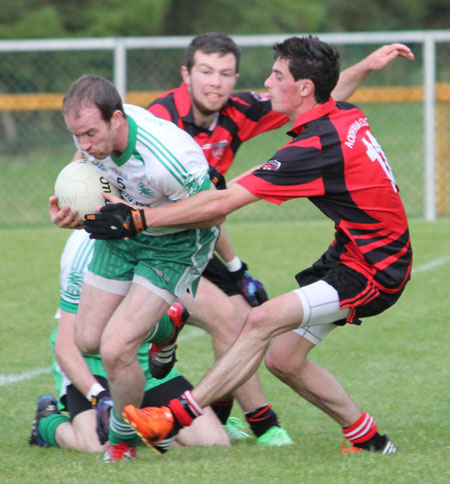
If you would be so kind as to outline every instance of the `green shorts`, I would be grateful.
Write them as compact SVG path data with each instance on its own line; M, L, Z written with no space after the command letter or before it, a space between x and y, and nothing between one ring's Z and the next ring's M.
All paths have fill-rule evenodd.
M193 229L160 236L152 236L141 234L127 240L96 240L93 257L88 270L98 276L108 279L123 281L132 281L135 276L139 276L148 280L152 284L171 293L177 297L183 297L188 289L195 295L200 276L213 254L219 233L219 227L210 227L199 229Z

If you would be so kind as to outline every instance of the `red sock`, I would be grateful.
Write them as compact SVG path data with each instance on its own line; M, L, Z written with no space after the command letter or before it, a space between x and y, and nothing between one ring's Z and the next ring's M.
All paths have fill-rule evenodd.
M377 432L377 426L373 418L367 413L363 412L359 419L351 425L342 429L345 438L353 444L360 444L369 441Z
M182 396L177 399L171 400L168 405L178 423L182 427L189 426L193 421L193 419L203 414L204 412L202 408L196 401L192 395L190 391L186 391Z

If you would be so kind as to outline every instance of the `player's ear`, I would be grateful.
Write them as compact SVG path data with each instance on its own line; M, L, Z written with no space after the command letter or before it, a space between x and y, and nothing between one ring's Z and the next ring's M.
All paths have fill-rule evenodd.
M299 79L301 80L297 81L299 85L299 92L302 97L307 97L313 95L314 95L315 90L315 86L312 80L310 79Z
M185 83L189 83L189 72L187 66L181 66L181 74L182 78Z
M111 126L116 129L119 127L121 122L123 118L123 114L122 111L118 110L115 110L111 118Z

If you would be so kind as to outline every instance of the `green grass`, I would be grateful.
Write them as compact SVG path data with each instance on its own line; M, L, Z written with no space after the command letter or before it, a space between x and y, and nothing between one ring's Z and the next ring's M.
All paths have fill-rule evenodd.
M144 447L139 448L137 462L106 465L99 454L82 454L69 450L30 448L27 443L38 395L54 392L52 374L44 373L26 380L9 383L3 377L50 367L49 336L55 324L53 317L58 303L58 285L59 255L69 233L56 227L0 229L0 245L3 261L0 267L0 311L2 340L0 346L0 391L2 406L0 417L0 482L32 484L43 482L97 484L101 482L121 483L152 482L163 484L209 484L246 483L315 484L348 483L443 484L449 482L448 378L449 358L448 298L450 254L450 222L446 219L434 223L413 220L411 229L415 258L413 277L400 301L383 315L365 320L362 327L340 327L314 351L313 359L331 370L340 380L358 404L376 418L381 432L387 432L399 448L399 454L388 456L368 454L340 455L341 430L333 421L302 400L263 368L260 372L267 398L294 439L296 445L285 448L258 448L254 441L238 443L229 448L177 448L160 458ZM227 223L227 228L240 254L255 275L264 281L271 297L295 288L294 273L314 261L330 241L333 231L330 223L318 222L294 223ZM211 338L206 334L193 339L186 339L180 343L178 368L194 383L198 381L212 362ZM236 405L232 413L240 418L241 411ZM435 260L436 266L427 266Z

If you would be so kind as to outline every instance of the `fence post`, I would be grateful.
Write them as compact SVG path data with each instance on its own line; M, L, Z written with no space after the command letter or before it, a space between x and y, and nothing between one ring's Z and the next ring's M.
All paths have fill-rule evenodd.
M123 38L115 38L114 55L114 84L122 98L125 103L126 98L127 84L126 63L127 65L127 52L124 40Z
M435 54L435 41L432 35L428 33L425 38L424 43L424 132L425 138L424 140L425 154L425 217L426 221L432 221L436 219L436 208L435 185L436 185L435 174L435 89L436 77Z

